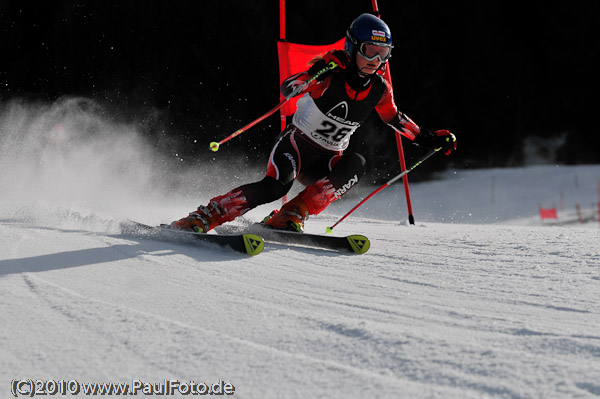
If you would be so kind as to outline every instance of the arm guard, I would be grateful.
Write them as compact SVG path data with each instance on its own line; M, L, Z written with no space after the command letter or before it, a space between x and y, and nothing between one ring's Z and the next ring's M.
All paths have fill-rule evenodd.
M419 126L414 123L410 118L401 112L398 112L391 121L387 122L387 124L404 136L414 141L417 136L420 132Z

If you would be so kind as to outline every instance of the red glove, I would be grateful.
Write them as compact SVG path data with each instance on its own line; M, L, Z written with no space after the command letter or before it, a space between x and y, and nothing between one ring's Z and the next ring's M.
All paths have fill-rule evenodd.
M336 63L337 67L319 75L316 81L323 81L326 77L335 72L339 69L345 69L349 61L348 57L346 52L338 50L332 50L322 55L324 56L318 58L308 70L308 75L314 76L318 72L327 66L332 61Z
M455 135L447 130L437 130L433 132L437 137L437 141L439 144L437 148L441 147L445 155L450 155L452 151L455 151L457 147L457 143Z
M447 130L437 130L433 132L427 129L421 129L421 131L417 137L416 136L415 142L417 145L421 145L431 149L441 149L445 155L449 155L452 151L456 150L457 146L456 137L452 133Z
M340 69L345 69L349 61L347 53L345 51L337 50L331 50L323 55L323 59L327 65L332 61L336 63Z

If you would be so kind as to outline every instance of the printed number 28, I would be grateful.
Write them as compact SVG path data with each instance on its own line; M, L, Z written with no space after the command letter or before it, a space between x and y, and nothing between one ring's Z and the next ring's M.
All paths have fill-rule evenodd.
M316 132L325 137L333 140L337 142L341 141L352 129L344 127L339 128L331 122L324 120L321 125L324 128L320 129L317 129Z

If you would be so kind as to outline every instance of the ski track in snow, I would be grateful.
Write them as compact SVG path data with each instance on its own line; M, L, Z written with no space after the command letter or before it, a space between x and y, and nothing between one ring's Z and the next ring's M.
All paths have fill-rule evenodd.
M144 240L119 235L36 227L10 222L0 224L3 252L0 262L0 286L4 320L0 335L3 345L2 378L7 391L12 377L75 379L82 381L161 381L166 378L212 382L221 378L236 385L236 397L448 397L465 398L592 397L600 395L600 342L598 294L600 255L590 242L599 240L599 231L588 229L470 225L422 224L400 227L396 222L358 219L338 228L341 235L359 227L372 241L372 249L364 256L340 255L314 249L293 249L271 244L254 259L225 251ZM310 226L317 232L335 219L324 217Z
M361 233L372 239L369 253L357 256L270 244L255 258L211 247L198 247L126 236L117 231L118 222L127 218L150 224L170 222L225 190L263 177L264 170L229 159L226 165L188 162L177 154L157 153L138 124L120 124L107 117L91 99L64 98L53 104L3 103L0 118L0 399L9 397L12 378L115 382L180 380L213 383L221 379L236 386L234 398L528 398L600 398L600 230L597 217L589 223L541 227L537 207L557 207L560 222L578 220L572 214L578 205L586 215L597 215L599 165L545 166L483 170L449 170L432 181L410 185L417 225L407 226L401 183L382 191L336 228L335 234ZM309 233L321 233L375 188L364 181L306 225ZM279 204L269 204L249 212L244 223L258 221Z

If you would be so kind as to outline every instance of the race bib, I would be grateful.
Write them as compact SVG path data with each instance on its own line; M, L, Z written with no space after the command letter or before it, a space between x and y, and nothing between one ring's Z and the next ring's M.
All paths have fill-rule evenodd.
M325 113L320 110L316 105L310 94L307 93L297 101L297 110L293 118L293 123L313 141L325 149L333 151L343 151L348 147L351 136L360 125L360 123L348 121L344 118L347 114L347 105L343 101Z

